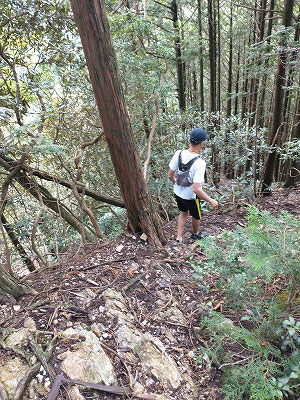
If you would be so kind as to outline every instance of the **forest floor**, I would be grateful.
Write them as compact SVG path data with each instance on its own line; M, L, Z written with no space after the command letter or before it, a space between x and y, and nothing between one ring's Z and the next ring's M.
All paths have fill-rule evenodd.
M142 332L146 332L160 339L175 362L185 359L199 393L189 400L215 400L224 398L220 392L221 380L221 372L216 368L199 367L195 359L199 346L207 339L198 335L195 329L199 324L200 315L198 311L199 304L210 304L214 308L222 301L222 295L212 288L209 293L204 293L199 287L193 276L193 269L189 262L191 255L196 260L204 259L205 255L201 249L201 242L195 245L190 239L190 224L184 233L188 243L182 245L175 242L177 218L165 224L165 231L169 241L163 249L156 249L148 243L127 233L115 239L78 249L71 254L63 256L58 263L50 268L31 273L22 282L36 290L39 294L24 297L18 304L19 310L15 305L6 310L6 321L1 325L5 328L17 328L23 326L24 320L29 316L34 320L38 330L58 332L79 323L89 326L96 322L105 327L106 333L102 339L107 353L112 360L120 384L129 386L128 372L119 356L114 333L116 321L107 320L103 311L104 302L101 293L108 288L121 292L125 297L128 306L135 317L135 323ZM203 217L201 229L207 231L209 235L217 235L223 230L233 230L240 226L246 226L246 207L234 203L213 212L207 212ZM300 216L300 187L292 189L277 189L271 196L261 198L256 201L257 207L276 215L284 210ZM161 319L154 318L161 311L165 311L175 302L188 322L184 325L166 317ZM105 394L86 389L81 392L88 399L121 399L119 395ZM146 388L149 393L164 393L164 387L154 378L147 382ZM57 375L59 371L55 349L50 362ZM131 373L142 374L138 359L135 364L130 364ZM185 398L179 389L166 398L180 400ZM158 309L157 301L163 292L165 300ZM176 341L169 340L166 334L167 328ZM218 310L227 316L225 307ZM47 398L47 390L43 396L39 398Z

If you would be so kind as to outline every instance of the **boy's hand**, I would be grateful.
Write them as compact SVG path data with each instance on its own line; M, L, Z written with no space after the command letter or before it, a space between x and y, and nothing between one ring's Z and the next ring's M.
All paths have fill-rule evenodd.
M219 208L218 207L218 202L216 200L212 199L210 203L211 206L215 209Z

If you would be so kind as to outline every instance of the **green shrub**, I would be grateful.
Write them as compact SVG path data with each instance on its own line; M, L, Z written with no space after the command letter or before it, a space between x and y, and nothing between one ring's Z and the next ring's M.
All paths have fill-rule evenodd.
M221 390L227 400L247 399L252 400L266 400L286 398L297 399L300 394L300 324L291 315L286 319L286 314L296 311L296 299L300 286L299 260L300 220L287 213L282 213L278 218L254 207L248 207L248 224L246 228L240 228L233 232L224 231L219 237L210 237L200 242L207 256L205 262L190 261L195 270L195 276L201 286L209 291L211 286L206 282L213 282L225 300L224 309L235 322L215 312L203 320L206 333L209 337L209 348L200 349L223 373L223 385ZM286 294L284 308L276 295L279 290ZM271 285L276 281L276 289ZM200 354L199 363L204 358Z

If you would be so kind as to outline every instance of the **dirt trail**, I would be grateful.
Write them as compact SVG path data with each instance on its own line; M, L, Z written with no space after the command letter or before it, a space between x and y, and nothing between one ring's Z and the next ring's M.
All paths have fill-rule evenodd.
M189 225L185 233L187 244L181 245L174 242L176 227L176 219L169 222L165 227L166 234L170 240L163 250L158 250L146 242L127 234L113 240L88 246L73 254L62 258L58 264L51 268L30 274L24 282L39 292L37 296L27 296L19 302L20 310L16 311L12 305L1 309L2 328L16 328L22 326L25 318L32 317L38 329L58 332L77 323L82 323L90 326L96 321L105 326L107 333L105 341L109 355L114 362L120 384L128 386L129 382L123 365L113 352L116 351L115 326L101 311L104 305L101 293L108 288L115 289L124 295L128 307L135 317L135 324L142 332L151 334L160 339L174 360L180 362L184 360L199 391L196 400L216 400L222 398L219 389L220 374L213 368L208 371L204 368L200 369L194 359L201 341L197 332L203 309L208 303L213 306L219 302L218 293L203 293L193 278L193 270L188 261L192 254L196 260L205 258L200 246L195 246L189 238ZM246 209L242 206L237 208L229 203L225 215L221 211L206 214L202 221L202 229L213 235L224 229L231 230L246 224ZM300 189L277 190L272 196L258 200L258 207L277 214L284 210L300 216ZM176 322L168 311L175 304L185 317L186 323ZM155 380L148 382L147 391L162 393L164 389ZM90 398L117 399L121 396L107 395L94 398L91 391L84 391ZM184 399L178 390L171 399L179 400ZM55 353L51 361L56 373L56 358ZM31 309L31 305L39 301L41 305ZM4 351L0 349L0 356L7 356ZM141 373L138 362L135 369ZM160 313L162 318L156 318Z

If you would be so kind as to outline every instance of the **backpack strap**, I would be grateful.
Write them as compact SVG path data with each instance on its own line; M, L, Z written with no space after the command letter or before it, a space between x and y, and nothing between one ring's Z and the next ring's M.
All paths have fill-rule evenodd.
M201 157L199 155L190 160L188 163L184 164L182 161L182 156L181 154L183 150L179 153L178 165L178 169L182 172L186 172L185 171L189 170L196 160L197 160Z

